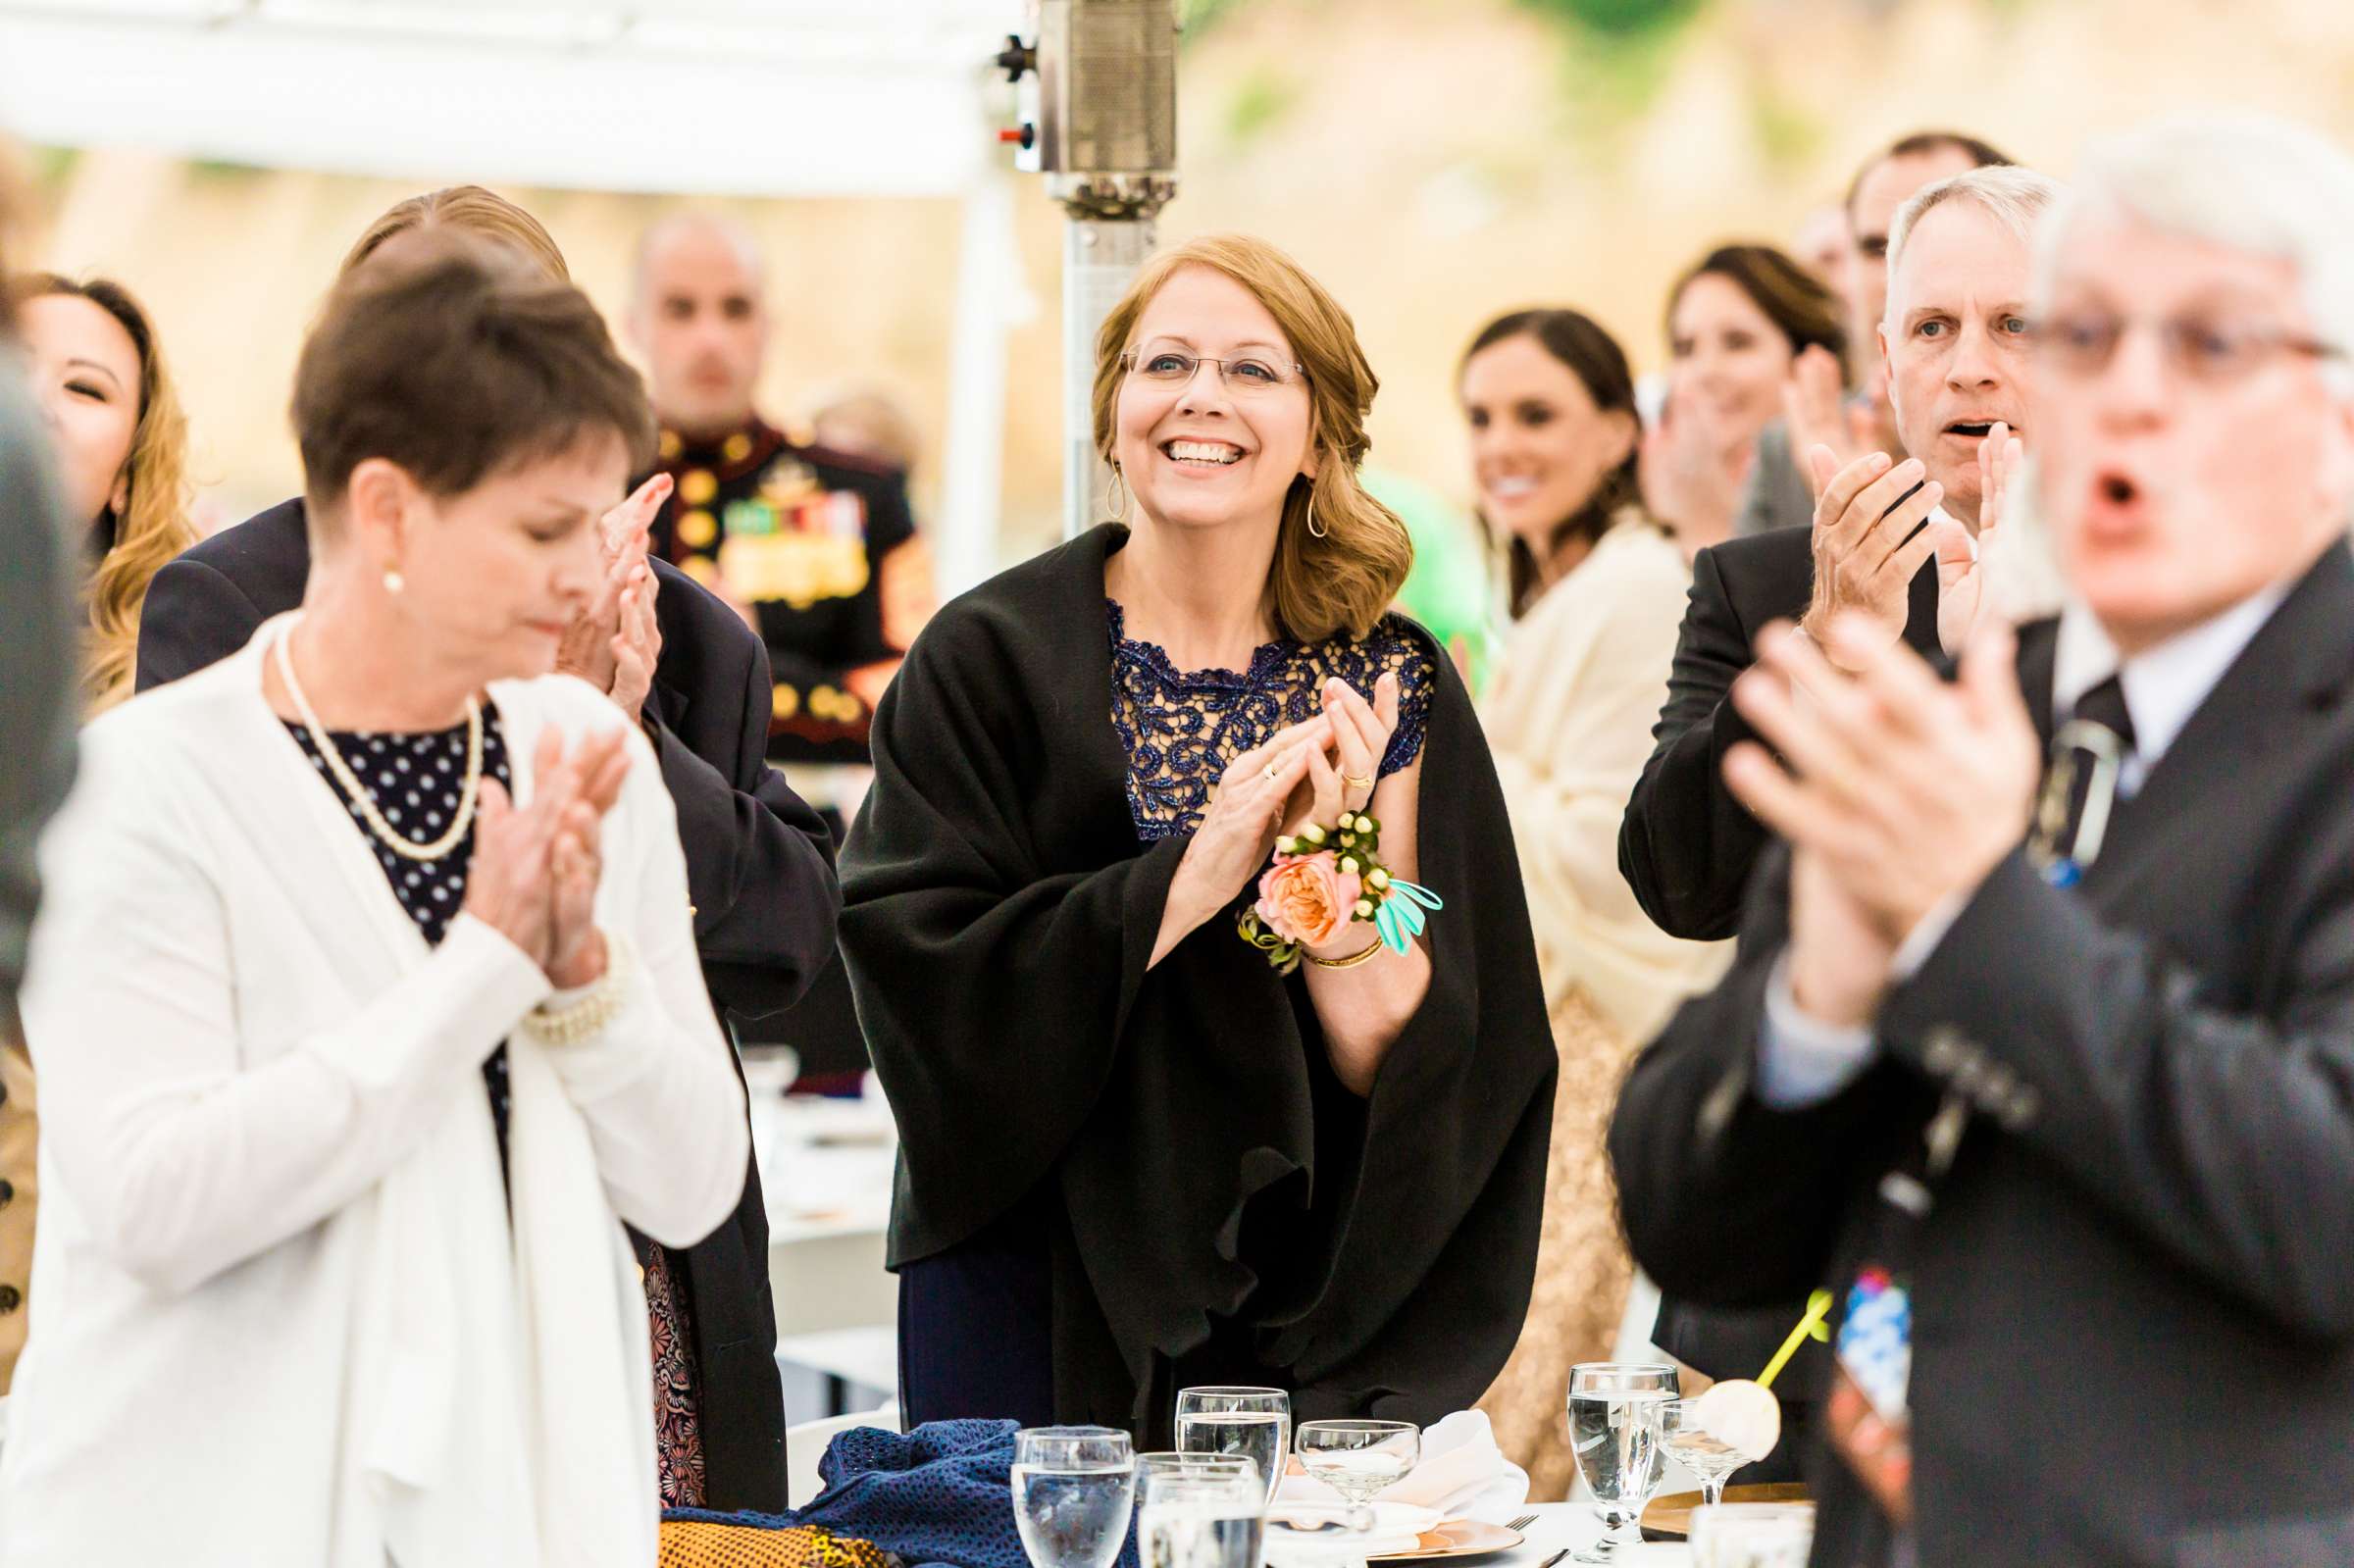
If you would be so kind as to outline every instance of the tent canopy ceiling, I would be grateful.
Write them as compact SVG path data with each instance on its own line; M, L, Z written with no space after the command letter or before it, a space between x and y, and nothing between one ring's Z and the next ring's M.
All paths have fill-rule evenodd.
M944 195L955 193L995 158L989 61L1007 32L1025 30L1024 0L0 0L0 125L25 139L64 146L125 145L267 167L588 188L768 195Z

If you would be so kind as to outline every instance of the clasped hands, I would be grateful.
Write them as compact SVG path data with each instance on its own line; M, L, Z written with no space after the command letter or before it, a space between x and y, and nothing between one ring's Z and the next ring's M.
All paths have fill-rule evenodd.
M518 808L496 779L482 781L462 909L496 929L541 968L558 990L589 986L604 977L610 956L594 918L594 901L601 874L601 823L616 801L631 762L622 729L586 735L568 748L561 733L552 727L541 732L535 752L533 800Z
M1396 674L1386 672L1374 684L1371 701L1338 677L1325 683L1316 715L1277 732L1264 744L1237 755L1226 768L1176 875L1190 903L1205 918L1230 904L1265 871L1275 839L1312 823L1329 826L1344 812L1365 809L1399 721L1400 687ZM1318 957L1344 956L1364 946L1364 936L1344 929L1331 950L1310 949Z
M1991 616L1974 628L1962 654L1959 681L1947 683L1904 641L1887 642L1868 618L1839 615L1817 640L1777 622L1758 640L1759 663L1735 682L1731 699L1765 743L1742 741L1725 755L1723 776L1736 797L1792 846L1790 982L1801 1010L1828 1024L1868 1025L1891 982L1890 967L1904 940L1939 906L1968 897L2027 833L2040 770L2039 745L2017 682L2015 639L2009 626Z

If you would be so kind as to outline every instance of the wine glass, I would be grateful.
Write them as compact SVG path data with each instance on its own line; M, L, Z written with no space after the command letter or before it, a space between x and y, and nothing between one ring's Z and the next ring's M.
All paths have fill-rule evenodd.
M1255 1467L1245 1458L1180 1454L1163 1457L1197 1462L1190 1464L1158 1464L1145 1467L1138 1480L1138 1535L1141 1568L1261 1568L1267 1498Z
M1362 1537L1375 1529L1376 1516L1369 1504L1373 1496L1410 1472L1419 1460L1419 1429L1410 1423L1383 1420L1350 1419L1315 1421L1301 1424L1295 1439L1302 1465L1308 1475L1340 1492L1351 1505L1347 1528Z
M1201 1387L1184 1390L1178 1394L1175 1411L1176 1445L1180 1452L1240 1455L1252 1460L1260 1470L1270 1502L1280 1481L1290 1447L1292 1417L1288 1394L1279 1389L1247 1387Z
M1815 1516L1813 1503L1717 1503L1693 1510L1689 1537L1695 1568L1805 1568L1811 1554Z
M1729 1475L1751 1462L1750 1456L1713 1436L1699 1420L1699 1398L1673 1398L1662 1407L1662 1442L1670 1456L1679 1461L1701 1481L1705 1506L1720 1505Z
M1034 1568L1108 1568L1125 1543L1135 1496L1136 1471L1130 1439L1125 1432L1101 1427L1046 1427L1018 1431L1010 1476L1013 1510L1020 1539Z
M1568 1398L1573 1458L1593 1496L1596 1512L1606 1526L1606 1534L1572 1560L1587 1563L1616 1562L1627 1549L1641 1544L1639 1517L1663 1478L1664 1456L1662 1447L1663 1408L1677 1396L1679 1386L1675 1367L1664 1363L1580 1363L1572 1368Z
M1419 1429L1411 1423L1383 1420L1352 1419L1311 1421L1299 1427L1295 1442L1304 1469L1338 1492L1359 1507L1413 1469L1419 1460Z

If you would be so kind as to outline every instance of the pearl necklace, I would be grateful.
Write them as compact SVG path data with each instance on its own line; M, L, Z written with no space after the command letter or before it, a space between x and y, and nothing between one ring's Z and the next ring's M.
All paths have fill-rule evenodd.
M473 822L483 768L484 729L479 701L470 695L467 701L469 734L468 755L460 801L451 826L436 839L423 844L405 837L385 820L363 782L351 771L317 716L294 674L289 651L292 626L278 636L273 650L279 674L330 774L373 833L394 853L413 861L430 862L444 858L463 840Z

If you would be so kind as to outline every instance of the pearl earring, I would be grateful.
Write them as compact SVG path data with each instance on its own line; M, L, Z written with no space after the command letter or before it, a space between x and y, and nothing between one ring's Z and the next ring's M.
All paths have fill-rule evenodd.
M402 592L405 586L405 580L397 570L388 569L384 573L383 581L385 591L390 594L397 595Z

